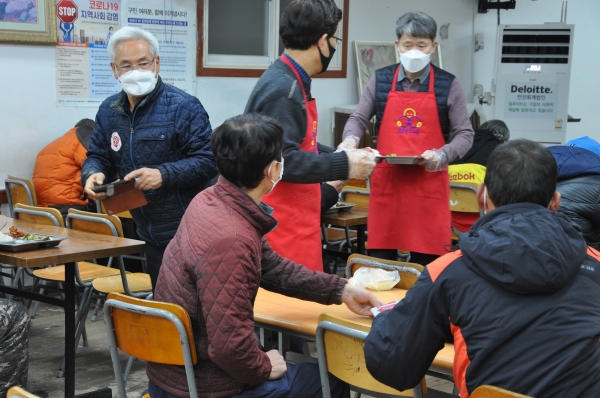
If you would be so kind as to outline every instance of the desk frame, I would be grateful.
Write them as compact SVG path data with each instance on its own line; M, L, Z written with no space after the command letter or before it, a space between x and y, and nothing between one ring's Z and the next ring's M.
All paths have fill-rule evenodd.
M347 212L328 213L322 214L322 223L345 227L355 226L357 229L357 251L361 254L366 254L365 240L367 221L367 216L368 210L365 208L355 208Z
M64 228L40 225L0 216L0 226L6 222L4 229L8 230L10 226L14 225L23 230L46 234L67 236L67 240L63 241L58 247L21 252L10 252L0 251L0 263L26 268L35 268L55 264L65 263L65 281L73 281L70 283L64 282L65 300L55 298L7 286L0 285L0 291L12 295L34 300L64 308L65 312L65 397L70 398L75 396L75 286L75 262L97 258L139 253L144 250L144 242L71 230ZM87 249L70 248L70 239L76 242L86 243ZM65 246L69 249L61 251L61 245ZM89 393L84 395L90 397Z

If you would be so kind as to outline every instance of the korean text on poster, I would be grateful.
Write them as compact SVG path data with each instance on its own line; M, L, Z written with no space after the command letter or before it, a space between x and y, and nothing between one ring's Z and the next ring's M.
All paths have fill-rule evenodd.
M558 98L558 93L559 85L556 83L521 83L506 83L506 89L504 114L504 118L553 119L557 118Z
M57 32L58 44L56 48L57 92L57 102L62 105L87 105L96 106L109 96L119 92L120 88L118 81L114 77L110 65L110 59L107 52L107 46L111 37L121 26L121 0L100 1L92 0L59 0L57 4Z
M160 77L164 82L175 86L190 94L194 94L196 42L196 32L195 21L196 17L195 2L183 0L148 0L144 1L126 1L122 13L125 24L142 28L151 32L157 39L159 43L160 67Z

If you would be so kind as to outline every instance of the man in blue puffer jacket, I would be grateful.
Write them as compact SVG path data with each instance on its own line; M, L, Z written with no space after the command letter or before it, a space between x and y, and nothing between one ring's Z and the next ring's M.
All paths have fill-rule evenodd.
M82 166L82 183L88 196L95 199L105 199L105 193L94 193L91 189L111 180L116 176L126 180L135 179L135 188L144 192L148 204L131 211L140 238L146 242L146 254L149 273L154 287L159 271L164 251L176 231L188 205L197 194L209 185L210 181L216 174L215 162L210 145L211 129L208 115L198 99L170 85L163 83L159 76L160 64L157 40L150 32L134 27L123 27L112 36L108 49L115 78L119 80L123 91L106 99L100 107L96 117L96 127L92 135L87 159Z
M566 146L556 146L548 148L555 158L558 165L558 180L556 190L562 195L559 211L565 214L570 220L581 232L588 245L600 250L600 158L599 154L600 145L588 136L567 142Z

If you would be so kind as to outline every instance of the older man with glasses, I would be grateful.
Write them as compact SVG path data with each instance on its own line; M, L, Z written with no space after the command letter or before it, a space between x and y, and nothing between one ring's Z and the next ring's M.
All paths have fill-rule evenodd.
M82 181L86 195L94 199L105 199L105 193L95 193L92 189L118 177L125 180L135 180L134 187L145 194L148 204L131 211L139 238L145 241L148 269L154 288L165 249L175 233L188 205L197 194L209 185L210 181L216 174L216 167L210 144L211 128L208 115L198 99L171 85L165 84L159 76L160 62L158 41L151 33L142 29L128 26L120 29L112 35L108 49L114 76L120 83L122 91L106 99L100 107L96 117L96 127L92 135L87 159L82 168Z

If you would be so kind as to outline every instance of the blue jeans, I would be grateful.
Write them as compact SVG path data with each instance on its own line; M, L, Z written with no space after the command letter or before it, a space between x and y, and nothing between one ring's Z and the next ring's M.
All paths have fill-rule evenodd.
M231 398L322 398L322 391L318 365L310 363L294 364L288 364L286 372L282 378L275 380L265 382L258 386L249 387L240 394L234 396ZM329 373L329 380L332 398L348 398L350 394L349 385ZM150 381L149 384L149 393L152 398L179 398L162 390Z

